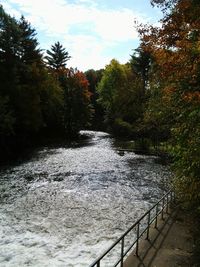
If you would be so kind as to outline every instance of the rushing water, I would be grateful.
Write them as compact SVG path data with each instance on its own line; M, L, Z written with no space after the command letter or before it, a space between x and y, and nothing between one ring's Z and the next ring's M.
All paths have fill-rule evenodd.
M129 151L121 155L114 144L114 140L106 133L99 132L83 131L89 138L85 141L69 147L49 148L44 148L38 151L31 159L16 166L4 168L0 173L0 267L12 267L32 266L43 267L47 266L58 267L85 267L90 264L150 207L162 194L167 180L170 174L167 167L159 164L154 156L141 156Z

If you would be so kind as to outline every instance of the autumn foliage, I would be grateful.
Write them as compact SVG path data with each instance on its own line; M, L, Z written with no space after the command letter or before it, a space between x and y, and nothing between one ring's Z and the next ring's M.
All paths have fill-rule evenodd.
M83 128L89 125L90 120L92 115L92 108L90 104L91 93L89 90L89 83L84 74L84 73L72 68L66 68L62 67L55 70L54 73L55 76L58 80L61 87L63 91L64 99L64 111L63 122L64 130L68 137L71 137L75 135Z
M151 53L157 66L154 70L154 77L151 84L154 91L156 87L160 92L160 100L163 106L167 107L168 113L170 112L172 119L170 127L172 137L171 141L173 146L171 150L174 156L174 168L176 175L176 179L175 186L182 197L191 204L200 205L200 135L200 15L200 6L199 1L195 0L159 1L153 0L153 4L163 7L164 17L161 21L161 27L146 26L140 26L139 31L143 45L143 48Z

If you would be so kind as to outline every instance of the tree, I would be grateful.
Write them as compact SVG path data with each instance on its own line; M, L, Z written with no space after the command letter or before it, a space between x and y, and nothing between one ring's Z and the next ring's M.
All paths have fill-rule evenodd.
M19 28L21 31L21 41L20 46L21 48L19 52L19 56L21 61L26 64L29 64L37 62L37 63L41 63L42 58L42 54L40 49L38 47L39 44L35 36L36 36L36 32L34 28L32 28L29 22L25 20L24 16L22 16L18 23Z
M46 67L43 63L41 51L38 47L38 43L35 30L23 17L18 21L14 18L8 15L4 10L0 5L0 86L0 147L1 153L10 156L18 152L20 146L25 146L33 141L36 136L38 137L42 130L58 127L58 125L62 125L62 117L63 99L62 92L57 81L48 74Z
M116 116L116 111L117 113L115 102L117 93L120 89L120 87L124 87L124 83L126 79L126 74L123 68L117 60L113 59L110 63L110 64L106 66L103 76L99 84L98 85L98 91L100 95L99 101L103 106L105 110L107 116L108 122L109 120L111 124L113 120L114 120Z
M63 135L63 124L64 102L64 95L63 90L60 85L58 79L56 79L54 75L48 73L50 71L45 68L41 68L39 74L38 72L38 77L34 78L38 80L38 85L37 90L39 91L40 97L40 104L43 121L42 129L41 129L45 136L58 136Z
M48 57L47 55L45 58L47 61L47 65L52 68L58 70L58 69L66 66L66 62L72 57L70 56L69 55L69 54L63 46L58 42L55 43L55 44L51 46L51 51L49 50L47 50Z
M91 126L94 129L98 129L96 130L103 129L104 125L103 126L104 115L104 111L102 107L102 104L101 106L99 102L98 104L99 93L97 90L98 83L99 83L103 75L103 69L99 70L95 70L91 69L87 71L86 70L85 75L89 83L89 90L91 93L91 103L93 107L94 111L94 113L92 117Z
M159 70L157 73L164 82L160 87L163 105L169 109L174 122L171 128L172 137L171 141L173 145L172 152L174 156L174 168L176 175L176 180L175 184L182 198L195 207L200 206L200 197L199 190L200 182L199 178L200 168L200 149L199 151L200 143L199 135L200 129L200 114L199 110L200 104L200 94L199 90L200 82L200 51L199 47L200 39L200 19L199 21L200 8L199 1L195 0L178 0L170 1L162 0L163 1L153 0L152 2L161 6L164 12L164 17L162 20L162 27L158 28L152 26L148 27L141 27L139 30L145 48L153 54L155 60Z
M143 106L142 102L143 96L143 91L141 79L132 70L130 64L121 65L118 61L112 60L110 64L106 66L103 76L97 88L100 96L99 101L103 106L105 110L106 118L108 124L114 132L123 135L131 135L133 130L134 124L141 116L143 112Z
M0 13L1 17L0 48L0 59L1 64L0 68L1 90L1 94L9 100L9 105L16 119L14 130L15 134L23 134L28 131L31 132L34 128L34 131L38 131L42 124L42 119L40 115L40 105L39 92L37 88L38 85L35 76L42 64L42 57L40 51L37 47L38 43L35 37L35 31L27 21L23 17L18 21L5 13L1 6Z
M46 56L47 64L51 68L51 72L55 78L58 82L62 90L63 94L63 116L62 125L65 133L69 138L76 136L79 131L82 127L87 126L91 118L91 114L92 110L90 103L90 98L91 94L89 91L89 84L86 78L83 73L77 70L72 68L68 69L65 66L67 61L71 58L66 50L62 46L58 41L56 44L51 47L51 51L47 50L47 54L50 56Z
M61 68L54 72L54 75L56 75L63 92L63 122L62 122L64 129L66 135L71 138L77 135L79 131L84 127L88 126L91 119L92 112L92 108L90 104L90 100L91 94L89 91L89 84L84 74L76 69L70 68L71 69Z
M8 93L14 89L17 82L17 76L16 74L18 66L18 56L20 49L21 32L19 28L16 20L7 14L5 12L2 6L0 6L0 75L1 89L0 93L4 95L8 94Z
M18 80L17 74L18 64L18 55L20 48L21 32L19 28L16 20L7 14L4 10L2 6L0 6L0 85L1 83L0 90L0 101L1 119L0 117L1 125L0 135L1 143L1 148L4 153L7 142L7 138L15 134L15 130L16 116L12 102L12 97L14 93L17 86Z
M150 53L147 51L143 50L142 44L141 46L136 49L133 55L131 55L131 58L130 63L134 72L141 76L141 78L143 83L143 87L144 93L146 89L147 89L149 77L149 72L151 65L152 58Z

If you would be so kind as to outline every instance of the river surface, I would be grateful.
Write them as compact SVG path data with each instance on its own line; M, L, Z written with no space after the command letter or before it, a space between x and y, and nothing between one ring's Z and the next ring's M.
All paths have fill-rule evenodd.
M165 190L165 185L170 176L169 167L159 164L156 157L139 155L131 152L120 153L115 139L108 134L102 132L82 131L81 133L88 136L86 140L75 143L69 147L65 146L53 147L45 147L37 151L30 159L13 166L4 167L0 172L0 267L21 267L25 266L50 267L87 267L150 207L161 197ZM109 266L108 261L105 266Z

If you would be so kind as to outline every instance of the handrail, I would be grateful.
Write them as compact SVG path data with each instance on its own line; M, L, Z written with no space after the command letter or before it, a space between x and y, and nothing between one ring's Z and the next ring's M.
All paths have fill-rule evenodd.
M124 258L134 245L136 245L136 256L139 256L139 240L144 234L146 231L146 239L149 240L149 229L151 224L155 221L155 228L157 228L158 217L161 213L161 218L164 219L164 212L165 210L167 214L168 212L169 206L175 199L175 195L173 191L169 190L163 197L146 212L123 234L122 234L120 238L115 242L99 257L88 267L100 267L100 263L103 258L117 245L121 242L121 256L113 266L114 267L118 266L119 262L121 267L123 267ZM125 238L135 227L136 229L136 238L129 247L125 250ZM141 222L146 216L147 218L147 226L140 232L141 228L140 227ZM155 217L154 215L151 219L151 213L152 213L155 208ZM159 205L161 205L160 209L159 210Z

